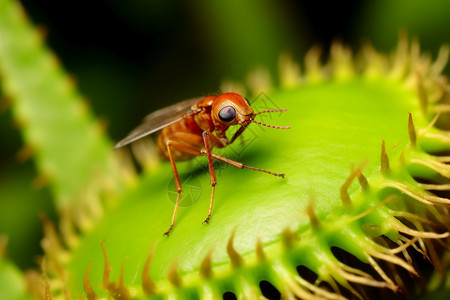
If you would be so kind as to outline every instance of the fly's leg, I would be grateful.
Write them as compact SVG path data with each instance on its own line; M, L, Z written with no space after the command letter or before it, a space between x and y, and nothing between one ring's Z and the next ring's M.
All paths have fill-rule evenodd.
M210 205L207 218L202 222L208 224L211 216L215 190L215 186L217 182L213 161L213 159L216 159L241 169L245 168L266 173L284 178L284 174L280 174L262 169L251 167L230 159L211 153L211 144L216 147L220 148L226 145L213 134L211 132L205 131L202 136L205 149L201 150L198 149L181 142L172 139L167 141L166 145L169 158L173 171L176 188L178 193L171 224L168 230L164 235L168 236L174 226L176 215L180 200L182 190L181 183L172 151L173 148L186 153L197 156L202 155L207 156L209 166L210 178L212 189ZM200 142L201 138L195 135L182 133L175 133L172 138L188 143L198 138L200 138L197 142Z
M173 142L169 140L166 144L168 154L174 176L175 185L177 190L177 198L172 218L172 220L171 224L169 228L163 235L168 236L174 225L177 211L179 204L181 194L182 190L181 184L179 176L173 156L171 149Z
M266 173L284 178L284 174L281 174L254 167L248 166L236 161L217 155L212 153L209 146L211 142L215 146L219 148L227 146L221 141L213 134L211 132L205 131L203 133L203 137L205 146L205 150L201 150L201 155L206 155L210 164L210 171L211 173L212 158L216 159L238 168L243 169L245 168ZM235 134L231 141L234 141L235 137L240 135L246 127L242 126L238 131L239 134ZM204 138L208 135L208 139ZM213 172L214 170L213 166L212 168ZM214 174L214 180L215 178L215 172Z
M219 160L228 164L235 167L242 169L246 168L249 169L262 172L276 176L284 178L285 174L277 173L270 171L245 165L239 162L214 154L211 154L212 158ZM201 151L202 155L206 155L206 151L205 153L203 150Z
M209 166L210 178L212 187L212 191L209 211L207 217L203 223L209 223L211 215L214 198L215 186L217 182L215 172L213 161L213 158L229 164L235 167L242 169L246 168L266 173L284 178L284 174L280 174L262 169L251 167L227 158L211 153L210 141L217 146L222 147L224 146L218 138L209 131L204 131L202 135L205 147L205 149L200 151L201 155L207 156ZM242 132L246 128L242 126Z
M174 225L178 207L179 205L182 188L181 183L172 152L171 147L177 148L177 149L190 154L196 155L200 155L200 151L194 148L178 142L177 141L169 140L166 144L168 154L174 176L175 185L177 190L177 198L172 218L171 224L168 230L164 234L164 236L168 236L170 233Z
M217 182L213 161L210 144L209 137L210 132L206 131L202 134L205 147L205 150L208 161L210 177L211 187L212 185L212 191L209 210L207 218L204 220L202 224L206 223L207 225L209 222L209 220L211 216L213 203L214 199L215 186Z

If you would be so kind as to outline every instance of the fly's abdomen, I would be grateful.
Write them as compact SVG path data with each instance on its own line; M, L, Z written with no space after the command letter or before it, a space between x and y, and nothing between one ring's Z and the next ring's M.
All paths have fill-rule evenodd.
M203 130L198 126L193 117L190 116L162 129L158 135L157 140L158 153L161 158L165 160L169 160L169 156L167 148L167 142L171 140L172 141L178 142L199 150L203 149L203 141L202 134ZM174 160L187 160L191 159L197 155L184 152L173 147L171 149Z

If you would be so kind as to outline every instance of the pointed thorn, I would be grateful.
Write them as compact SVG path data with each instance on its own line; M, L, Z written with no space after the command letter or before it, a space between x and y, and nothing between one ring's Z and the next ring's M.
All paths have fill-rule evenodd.
M424 85L422 75L418 71L416 72L417 78L417 89L421 111L423 115L426 115L427 111L428 101L428 95Z
M266 257L263 248L263 244L260 238L258 236L256 244L256 254L259 262L262 262L266 260Z
M212 256L214 248L211 248L206 255L201 264L200 269L200 273L203 278L210 278L213 276L212 267Z
M101 246L104 258L104 262L103 281L103 286L105 290L109 290L110 284L110 273L112 269L111 267L108 259L106 250L104 246L106 239L104 239L100 244Z
M174 261L170 267L167 275L169 281L176 287L181 287L182 285L182 280L178 273L177 272L177 261Z
M23 163L27 161L36 153L35 149L31 146L27 145L25 145L17 152L15 156L16 160L20 163Z
M76 247L79 243L79 235L75 226L71 213L68 208L64 208L60 210L60 235L64 242L68 247L70 249L72 249Z
M102 250L103 254L105 263L104 262L103 281L103 287L108 293L111 296L115 299L121 299L123 300L131 298L129 291L123 283L124 268L125 264L125 260L123 261L120 272L119 279L116 283L111 283L110 279L110 275L112 268L110 264L108 259L106 250L104 246L106 239L105 239L100 243Z
M350 197L348 193L348 189L351 184L355 178L359 178L358 179L363 189L367 189L368 188L368 184L367 180L362 174L362 170L364 169L368 162L368 160L365 160L355 171L354 169L341 187L340 192L340 197L342 202L345 207L350 207L352 203Z
M155 294L156 290L156 286L155 284L151 279L149 274L150 264L154 254L155 246L152 246L147 259L144 265L144 267L142 273L142 284L143 290L146 296L147 296Z
M294 246L298 239L297 235L288 228L285 228L285 229L282 234L282 243L285 247L286 248L291 248Z
M242 258L236 250L234 249L233 244L234 239L236 231L236 229L235 228L232 232L227 245L227 253L231 260L231 262L234 268L237 268L243 265L243 260Z
M11 107L12 103L12 98L6 95L2 95L1 97L0 95L0 114L4 112L10 107Z
M35 188L39 190L47 186L51 181L51 177L46 174L41 173L33 180L32 185Z
M41 245L45 252L47 256L53 259L57 262L61 262L66 260L68 255L66 250L63 245L53 223L44 213L40 213L39 216L41 220L43 228L44 233L44 237L41 241Z
M50 287L49 282L47 277L46 275L44 280L45 288L45 299L48 300L53 300L53 299L51 295Z
M293 60L291 55L285 52L279 56L278 64L280 81L282 85L287 88L294 87L297 85L301 77L300 66Z
M39 26L35 29L37 29L37 32L39 39L40 42L44 42L46 39L48 35L48 28L47 28L43 26Z
M314 212L314 205L315 201L314 197L311 197L308 205L306 208L306 213L308 216L310 220L310 223L312 228L315 229L320 227L320 222Z
M4 257L6 250L8 242L8 238L7 236L2 234L1 236L0 234L0 260Z
M83 285L84 291L88 300L97 300L98 298L97 294L95 292L92 287L91 282L90 284L89 273L91 268L92 260L91 260L88 265L88 266L84 275L83 281Z
M408 126L409 136L411 144L414 148L416 145L416 133L412 117L411 113L409 113Z
M127 288L124 284L124 279L123 281L124 276L125 258L122 263L119 279L116 284L112 285L109 291L111 295L117 299L118 299L124 300L132 298Z
M381 172L383 173L387 173L390 169L389 163L389 159L386 152L385 142L383 139L382 143L381 158Z
M369 184L366 178L363 174L362 171L358 176L358 180L363 190L368 190L369 186Z

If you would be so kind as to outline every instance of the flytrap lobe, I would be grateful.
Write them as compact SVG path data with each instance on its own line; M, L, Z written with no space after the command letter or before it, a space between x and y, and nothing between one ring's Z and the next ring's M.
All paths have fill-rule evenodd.
M449 90L446 77L441 74L449 52L447 47L442 47L435 61L422 53L416 39L410 44L403 34L393 55L380 54L367 43L359 55L353 56L350 50L337 42L332 45L330 60L322 63L320 48L314 47L307 54L302 68L286 55L280 57L280 86L274 87L264 69L250 74L244 94L257 96L262 90L276 106L290 109L276 117L292 128L281 133L254 124L255 131L244 133L244 140L253 133L257 138L238 154L264 168L280 170L287 175L285 179L274 182L258 172L230 168L223 172L216 188L214 221L201 226L211 195L203 195L190 207L180 208L179 222L169 238L162 237L173 210L173 203L167 199L167 186L172 178L167 164L157 162L154 156L137 145L132 148L145 170L140 175L135 171L126 150L113 153L111 143L95 122L54 59L49 59L49 52L36 38L36 34L17 5L5 4L5 10L11 11L8 26L22 32L9 39L30 46L0 44L2 84L11 101L11 107L40 172L44 175L56 199L60 220L57 227L44 218L45 236L43 242L45 283L34 280L29 283L41 289L43 299L193 299L220 299L234 295L238 298L255 299L263 296L269 299L373 299L381 297L407 297L409 293L421 293L415 287L426 286L428 268L436 268L436 274L447 274L449 270L443 255L448 255L450 151L448 104ZM179 170L193 173L204 188L209 185L209 177L196 169L196 165L185 163ZM33 51L29 58L35 63L25 66L17 60L21 51ZM31 86L20 80L35 73L40 81ZM45 123L41 123L43 111L51 111ZM273 109L267 106L257 111Z
M124 274L117 277L129 293L116 294L107 288L89 288L96 285L86 285L80 294L104 293L115 299L173 297L177 299L195 298L218 299L232 295L247 299L255 299L263 296L270 299L286 298L317 299L374 299L380 295L397 298L421 292L412 288L427 280L423 276L427 268L435 268L436 272L447 273L448 269L441 257L446 252L449 234L448 209L450 202L447 192L450 186L447 161L449 146L448 133L436 126L446 118L439 103L448 96L445 92L437 99L441 75L429 71L423 67L428 64L435 71L438 67L424 57L414 59L415 68L399 55L383 69L369 70L371 63L366 61L366 68L358 71L341 44L333 44L331 62L324 64L342 70L335 73L325 74L325 65L319 65L323 73L314 75L313 92L320 92L324 85L334 84L333 88L338 94L343 84L351 96L354 85L384 86L399 85L394 90L395 97L384 102L382 97L376 99L383 110L368 110L362 105L358 106L360 99L353 100L356 111L363 116L350 126L339 119L339 113L348 118L348 104L341 98L344 111L336 112L336 99L331 99L337 124L348 131L341 134L335 126L327 127L344 136L349 135L350 144L338 144L344 137L323 144L326 154L318 155L315 146L311 150L317 160L308 165L304 160L288 162L296 166L287 171L288 184L279 186L271 194L263 190L259 196L268 197L270 201L247 200L254 205L273 207L275 201L282 201L274 213L264 213L252 219L254 225L265 229L254 234L247 220L251 211L239 215L236 211L246 210L238 207L227 218L231 220L226 227L218 228L212 223L206 227L192 227L188 233L173 234L170 238L171 247L185 243L199 232L214 241L190 244L189 249L167 252L166 241L156 238L151 254L145 253L139 260L146 261L145 266L128 263L141 280L141 284L131 283ZM311 109L301 96L290 96L310 88L308 68L300 77L283 79L291 83L285 95L277 97L283 106L307 110L311 114ZM292 121L293 128L303 128L294 134L298 140L305 139L303 148L315 143L323 134L320 130L323 123L319 119L312 128L305 125L325 113L322 106L306 123ZM327 182L339 163L338 159L347 158L339 181L328 186L330 193L320 190L321 182L299 189L295 183L320 171ZM404 93L402 109L387 107L399 97L397 93ZM334 147L346 150L349 155L330 156L329 150ZM296 142L281 139L282 146L291 151L300 151L289 145ZM297 204L297 213L291 215L281 207ZM185 250L203 253L197 258L182 256ZM94 283L105 276L91 271L89 277ZM379 118L372 122L381 126L368 128L365 119ZM284 91L266 87L270 95L281 95ZM309 61L304 64L317 73L317 63ZM110 246L108 252L120 252L124 258L127 252ZM164 256L172 253L174 258L162 265ZM318 53L309 53L306 58L318 60ZM111 268L121 270L121 262L117 261ZM281 213L283 218L289 218L284 224L276 217ZM102 259L96 259L91 264L103 265ZM380 57L371 47L370 57ZM401 39L398 52L402 51L405 40ZM285 189L295 189L296 193L286 194ZM270 230L271 224L278 224L277 230ZM430 94L424 97L421 93L422 88ZM314 164L327 167L313 169ZM394 74L388 80L383 74ZM277 135L273 135L270 141L277 141ZM229 205L217 209L224 209L231 209ZM185 210L196 210L195 205ZM444 47L439 57L447 51ZM229 237L223 241L224 232ZM286 197L277 198L280 193Z

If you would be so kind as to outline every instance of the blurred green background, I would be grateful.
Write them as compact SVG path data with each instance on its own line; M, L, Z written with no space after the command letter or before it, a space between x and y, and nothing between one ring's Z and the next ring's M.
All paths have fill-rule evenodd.
M288 52L303 66L303 56L310 47L319 44L325 50L322 58L326 59L328 46L337 37L357 51L364 41L370 40L378 50L390 52L396 47L399 29L406 29L410 36L418 36L423 49L435 55L441 45L450 41L450 0L353 1L329 3L317 1L273 0L196 0L188 1L142 0L53 1L47 0L21 0L31 20L45 32L48 45L59 57L65 69L71 74L96 115L106 120L108 133L115 142L126 134L148 113L180 100L216 92L224 78L242 82L249 71L257 67L265 67L276 78L278 58L282 51ZM35 258L42 253L39 244L42 234L38 212L43 211L52 219L56 218L49 191L33 184L37 174L32 162L19 163L17 154L22 145L20 134L5 101L0 102L0 234L9 235L8 257L23 269L36 266Z

